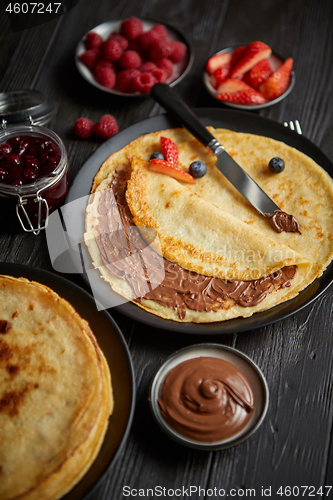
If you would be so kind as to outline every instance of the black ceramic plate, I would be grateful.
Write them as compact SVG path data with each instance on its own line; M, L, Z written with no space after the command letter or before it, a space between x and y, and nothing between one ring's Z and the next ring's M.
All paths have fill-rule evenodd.
M92 498L95 490L116 459L128 435L133 416L135 397L135 387L133 367L127 345L119 328L109 314L105 311L97 311L93 298L81 288L69 281L55 274L39 269L12 263L0 263L0 274L10 275L16 277L22 277L39 282L51 288L62 297L72 304L81 316L88 321L98 342L106 357L111 369L115 403L114 412L110 419L110 423L99 455L89 470L79 483L65 496L62 500L79 500Z
M198 334L226 334L246 331L267 325L288 317L309 304L323 293L333 281L333 262L320 278L316 280L295 298L267 311L257 313L248 318L238 318L222 322L206 324L186 324L160 318L143 310L131 303L127 303L117 306L117 310L133 319L154 327L185 333ZM313 143L304 137L276 122L247 112L210 108L193 110L205 125L211 125L217 128L227 128L239 132L246 132L270 137L283 142L303 152L312 158L333 177L333 164ZM100 147L87 161L80 170L71 187L67 196L66 203L73 201L88 194L91 188L93 179L101 165L110 154L117 151L136 138L148 133L180 125L172 119L166 113L148 119L133 125L119 133ZM107 284L96 274L94 286L101 287L101 295L111 293ZM78 233L84 234L84 211L80 216L75 218L75 228ZM83 244L82 251L88 254Z

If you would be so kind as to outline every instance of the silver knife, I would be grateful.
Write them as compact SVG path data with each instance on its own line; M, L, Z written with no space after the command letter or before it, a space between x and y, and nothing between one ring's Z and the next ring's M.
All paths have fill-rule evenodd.
M207 129L193 112L167 84L163 83L159 83L154 85L151 91L151 96L168 111L171 115L182 123L201 143L212 151L217 157L216 167L251 204L260 214L266 217L272 217L276 211L283 212L275 203L260 187L225 150L225 149L214 137Z

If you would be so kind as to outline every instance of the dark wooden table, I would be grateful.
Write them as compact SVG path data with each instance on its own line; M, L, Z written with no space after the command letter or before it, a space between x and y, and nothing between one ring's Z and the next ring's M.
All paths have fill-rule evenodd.
M249 497L253 488L257 497L264 498L262 487L271 489L271 498L323 498L333 483L333 450L332 435L333 413L332 313L333 291L331 286L318 300L287 319L245 333L220 336L184 335L148 327L111 310L111 314L120 327L128 343L134 364L137 393L136 407L129 437L112 469L93 496L97 500L125 499L125 486L136 489L130 496L140 495L139 489L166 487L162 497L176 498L180 488L185 488L180 497L187 498L190 486L204 489L199 493L191 489L191 498L221 498L222 491L237 498ZM126 100L111 96L91 88L79 75L74 64L74 48L86 31L105 21L134 15L161 19L184 31L193 45L195 60L190 73L177 87L177 91L191 107L217 107L204 88L201 77L203 66L209 55L226 46L246 44L255 39L263 40L280 53L294 58L297 78L293 92L279 104L258 113L278 122L299 118L305 135L333 160L333 3L328 0L213 0L206 2L191 0L126 0L117 2L110 0L80 0L77 5L63 16L34 28L13 33L2 5L0 28L1 51L0 66L0 90L4 92L26 88L41 90L58 101L58 111L50 126L63 138L69 154L69 176L72 183L81 166L102 143L97 140L80 141L72 133L73 122L82 115L97 121L102 114L111 113L117 118L120 130L163 111L151 98ZM265 421L258 431L247 441L226 451L206 452L191 450L175 443L165 436L153 421L147 402L148 388L154 373L165 359L176 349L196 343L212 341L236 347L254 360L264 372L270 389L270 405ZM3 230L6 214L1 213L0 261L21 263L53 272L46 244L45 233L37 236L19 231ZM65 275L83 286L79 276ZM292 486L301 488L289 495Z

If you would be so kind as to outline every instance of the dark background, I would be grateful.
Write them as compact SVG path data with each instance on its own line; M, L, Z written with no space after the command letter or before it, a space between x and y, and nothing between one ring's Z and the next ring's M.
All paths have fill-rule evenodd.
M96 500L122 499L122 487L128 485L132 488L153 488L158 485L168 488L196 485L205 488L255 488L259 498L261 485L276 492L279 486L319 486L333 485L333 457L332 434L333 411L332 394L333 365L332 360L332 287L315 302L285 320L245 333L222 336L193 336L164 331L143 325L111 310L128 342L134 365L137 388L136 410L130 435L118 459L94 496ZM77 43L86 32L102 22L135 15L160 19L184 31L193 46L195 60L190 73L175 89L191 107L218 107L205 90L202 81L202 71L207 58L216 51L229 45L243 45L255 40L263 40L281 55L293 57L296 83L293 91L284 101L257 114L279 122L300 119L304 135L333 160L333 38L333 3L328 0L313 1L307 0L214 0L199 2L195 0L128 0L119 2L80 0L78 4L61 17L33 28L14 33L3 9L0 24L0 90L4 92L26 88L40 90L57 101L59 108L50 126L63 138L68 151L70 183L87 158L102 144L98 139L83 141L73 137L72 126L77 117L86 116L96 122L104 113L111 113L117 118L120 130L162 111L151 98L129 100L111 96L90 87L79 75L74 65L74 54ZM147 404L148 388L154 373L165 359L176 349L202 341L213 341L236 347L253 359L265 373L270 390L270 403L268 413L262 426L248 441L226 451L204 452L188 449L170 441L154 423ZM0 261L14 262L52 271L44 234L36 236L18 231L2 230L0 240ZM285 498L278 495L272 493L272 498ZM72 276L78 283L81 278ZM324 498L316 494L313 498Z

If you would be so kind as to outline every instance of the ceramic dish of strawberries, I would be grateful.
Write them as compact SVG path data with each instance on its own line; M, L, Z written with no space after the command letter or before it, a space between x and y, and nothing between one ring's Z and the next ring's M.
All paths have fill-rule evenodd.
M222 103L231 107L242 109L260 109L278 103L290 93L295 83L295 75L292 69L294 60L290 57L284 59L270 48L265 42L255 41L245 45L226 48L218 52L209 58L206 64L203 77L206 88L213 97Z
M132 16L132 17L120 20L106 22L90 30L81 40L77 46L75 56L76 66L81 75L91 84L101 90L112 94L124 96L147 96L155 83L164 82L173 86L183 79L190 69L193 59L189 43L182 33L172 27L161 22Z

